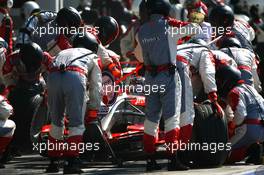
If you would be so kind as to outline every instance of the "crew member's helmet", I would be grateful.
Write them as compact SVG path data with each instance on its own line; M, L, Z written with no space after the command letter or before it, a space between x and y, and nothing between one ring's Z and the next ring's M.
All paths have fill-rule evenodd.
M99 32L97 36L100 41L101 42L103 46L109 45L111 43L118 37L119 33L119 26L117 22L113 17L109 16L106 16L102 17L95 22L95 27L97 27Z
M27 19L33 14L37 12L41 11L40 6L34 1L28 1L24 3L21 9L21 15L23 19Z
M68 28L74 27L78 28L81 24L82 22L81 17L79 13L75 8L71 7L66 7L68 8L63 8L57 13L56 22L57 23L59 27L70 27Z
M80 33L75 35L73 39L73 47L76 48L85 48L92 51L92 52L97 53L98 49L98 42L95 36L92 34L88 32L84 32L86 33Z
M226 98L228 94L234 87L238 85L240 80L241 80L241 72L236 68L232 66L222 66L218 68L215 75L218 92L221 97Z
M215 7L209 12L209 21L213 27L225 27L223 28L231 27L234 23L234 14L232 10L229 6L225 5L219 5Z
M169 1L165 0L147 0L146 5L146 9L147 7L148 12L150 15L153 14L159 14L164 16L168 16L170 12L171 7L171 3L170 5Z
M21 60L24 64L28 73L33 73L35 72L40 68L42 60L43 60L43 51L39 45L33 42L31 43L29 43L21 45L19 55L20 53Z

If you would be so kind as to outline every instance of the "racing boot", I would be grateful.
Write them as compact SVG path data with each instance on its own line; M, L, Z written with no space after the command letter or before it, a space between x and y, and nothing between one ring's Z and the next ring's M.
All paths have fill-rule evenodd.
M248 159L246 161L247 164L250 164L259 165L263 163L263 159L262 156L263 152L263 148L262 144L255 143L253 144L249 147L247 151L248 157Z
M146 171L148 172L156 170L161 170L162 168L161 167L156 161L153 156L154 155L149 155L146 161Z
M70 157L72 158L67 158L65 163L66 163L63 168L64 168L63 170L63 174L79 174L84 173L81 169L80 167L81 163L79 159L80 158L74 157Z
M169 157L168 167L168 171L184 171L189 170L189 167L186 166L182 164L177 156L178 155L171 155L170 159Z
M46 170L46 173L55 173L59 172L59 160L55 158L51 158L50 161L50 163Z

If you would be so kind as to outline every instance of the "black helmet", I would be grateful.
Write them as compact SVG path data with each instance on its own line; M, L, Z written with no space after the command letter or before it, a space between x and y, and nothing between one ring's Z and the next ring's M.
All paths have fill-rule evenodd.
M200 45L207 46L208 45L207 42L202 39L198 38L193 38L195 39L192 39L188 42L190 43L199 44Z
M240 41L238 39L231 37L225 37L221 38L217 43L217 47L218 45L219 49L224 48L233 47L242 48Z
M146 5L147 10L148 8L148 13L151 14L160 14L164 16L168 16L171 8L171 4L168 1L164 0L147 0Z
M216 72L215 76L218 90L219 95L224 98L226 98L229 92L237 85L238 85L238 81L241 80L241 72L236 68L232 66L222 66L218 68L220 69L215 70L217 71Z
M80 33L75 35L73 39L73 46L74 48L78 48L79 47L88 49L95 53L97 53L98 47L98 42L96 38L93 34L86 32L84 33Z
M231 27L233 25L234 21L234 14L232 10L229 6L225 5L219 5L215 7L209 12L209 21L212 25L214 27L222 27L226 28L227 27Z
M98 38L101 42L103 46L105 46L111 43L118 37L119 33L119 26L116 20L112 17L108 16L104 16L97 20L95 24L95 27L98 27Z
M68 8L64 8L60 9L58 13L57 12L56 23L57 23L59 27L79 27L81 24L81 17L79 13L75 8L71 7L66 7Z
M32 42L32 43L23 44L21 45L19 55L20 53L21 60L24 64L28 73L32 73L36 71L40 68L42 60L43 60L43 52L41 48L38 44Z

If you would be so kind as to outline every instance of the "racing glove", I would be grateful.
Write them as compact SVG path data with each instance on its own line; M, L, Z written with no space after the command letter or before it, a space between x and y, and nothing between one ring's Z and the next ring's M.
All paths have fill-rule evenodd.
M7 98L8 98L9 93L15 88L15 85L11 85L7 87L1 92L0 96L1 95L2 95Z
M236 126L234 122L235 121L231 121L229 122L228 123L228 135L230 139L232 136L234 136L235 132Z
M214 90L212 93L211 91L208 95L208 99L211 101L213 109L214 109L217 115L217 116L222 117L224 116L224 112L223 112L222 108L217 101L217 99L218 97L216 92Z
M97 110L88 110L85 116L85 125L87 125L93 121L96 120L98 112Z
M110 63L108 66L109 71L110 71L115 78L119 79L120 78L122 74L120 69L118 69L118 65L114 63Z

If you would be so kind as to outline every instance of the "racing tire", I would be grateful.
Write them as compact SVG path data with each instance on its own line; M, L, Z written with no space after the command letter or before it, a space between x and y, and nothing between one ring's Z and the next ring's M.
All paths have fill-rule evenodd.
M217 167L223 165L228 155L228 150L230 147L228 140L227 122L225 117L221 117L217 116L213 110L211 103L201 104L195 105L195 116L193 128L192 139L191 143L199 144L200 146L198 150L191 149L192 154L192 158L195 166L202 167Z

